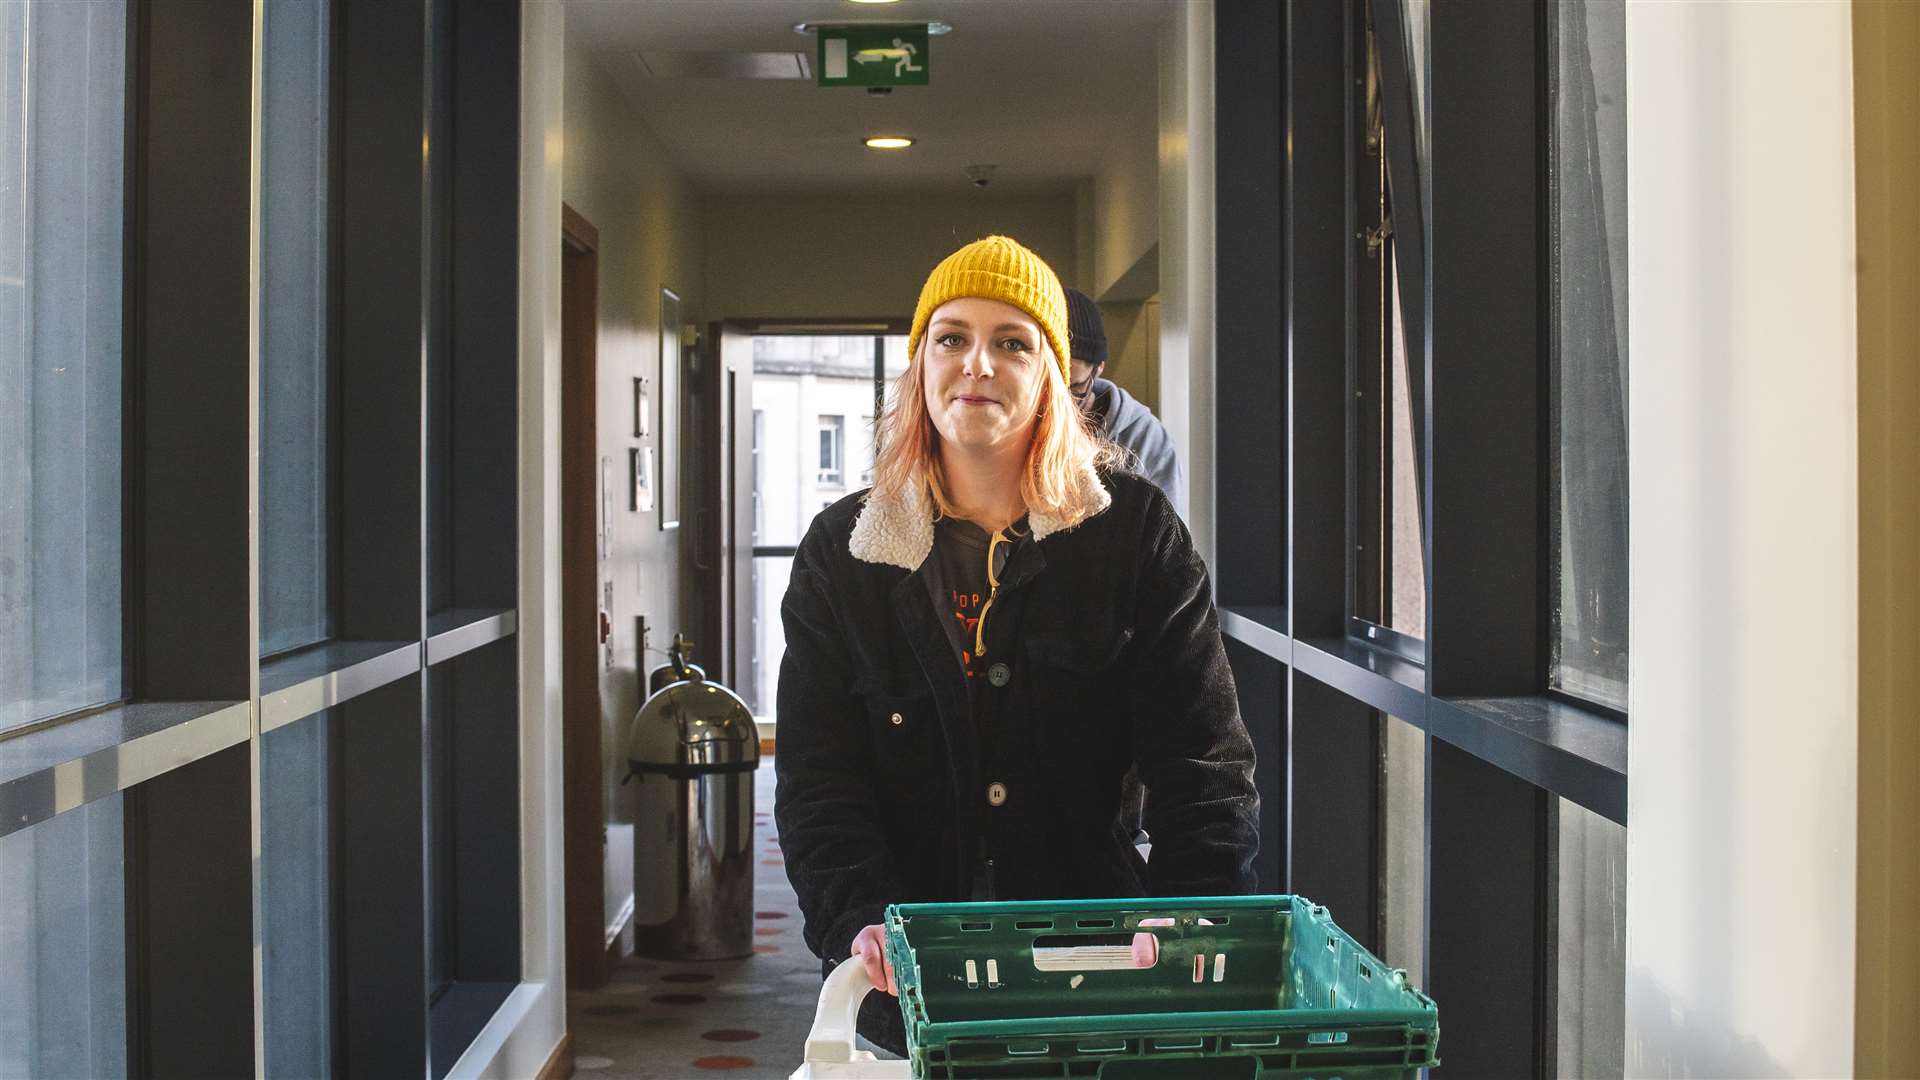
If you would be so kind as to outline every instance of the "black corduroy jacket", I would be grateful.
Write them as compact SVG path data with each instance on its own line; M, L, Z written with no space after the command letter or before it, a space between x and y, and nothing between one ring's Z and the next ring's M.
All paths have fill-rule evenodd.
M990 616L988 663L997 737L985 755L969 707L966 680L929 591L934 516L930 504L850 496L820 513L798 549L782 610L786 639L777 700L776 819L789 877L799 897L807 945L829 963L848 957L851 940L891 903L977 900L984 879L997 900L1236 894L1253 891L1258 812L1252 745L1241 718L1203 561L1164 493L1138 476L1087 469L1080 483L1106 509L1073 526L1031 514L1032 535L1009 558ZM1145 826L1153 841L1150 863L1140 858L1121 810L1122 779L1131 766L1149 791Z

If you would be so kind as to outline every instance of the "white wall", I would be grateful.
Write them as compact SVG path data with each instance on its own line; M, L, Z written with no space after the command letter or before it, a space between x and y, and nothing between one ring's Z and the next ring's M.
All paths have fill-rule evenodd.
M645 439L633 436L632 378L647 377L659 398L662 332L672 341L676 328L661 328L661 289L671 288L681 300L680 320L698 322L704 309L698 196L644 120L644 102L632 103L600 65L576 25L568 25L565 57L563 194L566 203L597 227L598 312L597 367L598 454L611 477L610 558L601 573L611 585L612 665L601 665L603 776L609 827L603 911L611 924L632 897L638 924L652 923L672 911L667 875L632 866L632 835L637 787L620 783L626 769L617 752L627 724L639 706L642 674L665 661L664 649L676 631L695 639L690 582L682 578L684 530L660 530L660 511L633 511L627 492L630 447L653 447L657 470L664 469L665 451L658 419ZM681 473L681 521L690 520L696 494L686 475L691 463L683 426L676 461ZM640 656L634 616L646 617L653 653Z
M1159 187L1160 379L1158 415L1186 465L1189 485L1188 505L1179 508L1191 528L1197 548L1211 565L1214 554L1215 333L1213 276L1214 200L1213 0L1169 5L1160 40L1159 79Z
M1097 299L1142 300L1158 288L1150 263L1142 274L1128 274L1150 257L1159 240L1160 204L1160 113L1154 83L1145 83L1140 98L1110 139L1086 194L1090 212L1085 225L1091 231L1084 241L1090 262L1091 284L1082 287Z
M1851 1076L1854 1018L1857 606L1856 433L1849 4L1801 2L1627 5L1629 141L1631 710L1627 909L1627 1074L1631 1076Z
M993 233L1011 235L1046 260L1067 285L1076 285L1075 204L1070 189L1051 195L1023 195L967 189L948 194L866 195L709 195L705 201L704 232L708 310L715 317L910 317L925 277L941 259L967 243Z

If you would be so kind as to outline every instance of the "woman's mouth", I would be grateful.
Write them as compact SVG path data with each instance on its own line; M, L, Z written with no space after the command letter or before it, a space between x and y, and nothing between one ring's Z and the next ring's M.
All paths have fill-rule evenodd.
M996 405L998 401L989 397L969 395L960 395L954 399L961 404L971 406Z

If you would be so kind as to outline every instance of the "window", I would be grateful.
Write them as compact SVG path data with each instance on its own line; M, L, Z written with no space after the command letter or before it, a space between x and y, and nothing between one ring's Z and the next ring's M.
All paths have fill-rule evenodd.
M124 3L59 4L38 2L0 4L0 282L0 731L118 699L124 692L122 633L122 316L126 11Z
M261 653L269 656L332 637L329 459L331 440L330 291L327 287L330 226L328 67L330 3L271 6L265 10L262 102L260 459Z
M843 483L843 468L845 429L845 417L822 415L819 419L819 468L816 480L823 485L839 485Z
M862 487L872 485L874 474L874 453L877 433L876 418L871 415L861 417L861 430L864 436L864 446L865 454L859 476L859 481Z
M779 607L791 576L791 548L805 536L815 514L836 502L851 477L862 487L871 483L874 448L873 416L882 408L887 391L907 366L905 334L850 333L761 333L753 337L754 455L753 491L755 528L753 682L741 694L758 711L772 711L784 642ZM860 426L849 434L847 421L860 416Z
M1627 266L1625 29L1624 0L1589 0L1577 5L1548 5L1548 72L1551 106L1548 183L1550 233L1550 471L1551 647L1549 687L1622 712L1627 707L1627 465L1626 416Z
M766 431L766 415L764 409L754 409L752 416L751 451L753 472L751 481L754 537L756 544L765 531L765 513L759 479L761 467L761 457Z
M1366 80L1355 90L1362 120L1353 151L1359 230L1353 239L1356 303L1350 335L1354 345L1350 366L1351 487L1349 492L1351 613L1356 634L1419 658L1418 641L1425 636L1425 569L1415 402L1416 368L1409 354L1401 300L1389 162L1390 155L1409 151L1390 145L1380 70L1380 53L1371 26L1363 37Z

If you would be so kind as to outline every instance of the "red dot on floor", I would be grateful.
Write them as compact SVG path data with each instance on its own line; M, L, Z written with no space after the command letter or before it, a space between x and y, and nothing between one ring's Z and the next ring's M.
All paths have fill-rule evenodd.
M705 1032L700 1036L706 1040L718 1042L741 1042L754 1040L761 1037L760 1032L744 1029L719 1029Z
M657 1004L681 1006L703 1004L707 1000L704 995L692 993L667 993L653 996L650 1000Z
M773 954L781 952L780 946L768 944L757 944L752 947L754 952L760 954Z
M762 865L773 866L783 865L783 858L775 857L762 860Z
M756 917L765 920L771 920L784 919L788 917L788 913L781 911L756 911Z
M695 1067L705 1070L728 1070L750 1068L754 1066L755 1062L753 1058L731 1055L716 1055L695 1059L692 1063Z
M783 932L780 927L760 927L755 929L755 934L759 936L770 936L779 934Z

